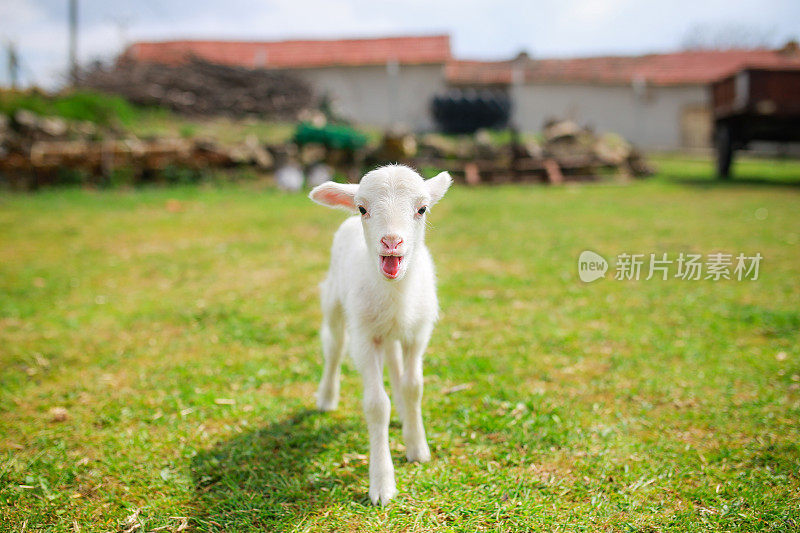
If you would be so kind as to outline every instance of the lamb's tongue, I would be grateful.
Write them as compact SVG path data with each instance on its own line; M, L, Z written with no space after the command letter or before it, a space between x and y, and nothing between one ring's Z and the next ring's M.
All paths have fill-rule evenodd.
M391 277L397 276L399 269L400 261L400 257L394 256L385 256L381 258L381 263L384 273Z

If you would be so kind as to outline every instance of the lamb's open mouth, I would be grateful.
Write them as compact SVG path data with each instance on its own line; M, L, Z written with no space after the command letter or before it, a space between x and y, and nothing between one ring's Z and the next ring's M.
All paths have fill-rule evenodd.
M387 256L381 255L380 260L381 270L385 277L391 279L395 279L399 275L400 267L403 257L392 255Z

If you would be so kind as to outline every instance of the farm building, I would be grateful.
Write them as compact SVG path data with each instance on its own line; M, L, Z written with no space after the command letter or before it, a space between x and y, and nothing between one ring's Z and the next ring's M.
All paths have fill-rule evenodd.
M800 52L795 42L779 50L761 49L712 51L684 51L676 53L558 59L532 58L523 53L514 59L503 61L472 61L453 58L448 35L336 40L309 40L262 42L202 41L141 42L131 45L122 56L128 60L178 64L193 55L214 62L260 68L289 69L308 80L319 96L329 96L341 113L360 123L383 126L399 123L418 131L433 128L429 106L433 96L451 88L491 88L507 92L513 103L512 122L524 131L539 131L548 117L568 117L601 131L613 131L631 139L643 148L669 150L710 147L711 141L710 83L744 67L800 65Z
M162 42L142 42L131 45L123 54L123 59L171 64L180 63L190 56L196 56L211 62L259 68L289 69L307 80L319 96L328 96L341 114L361 123L379 126L401 123L415 129L430 129L433 125L427 109L432 96L445 88L444 67L451 59L449 36L429 36L370 39L281 41L277 42L184 41Z

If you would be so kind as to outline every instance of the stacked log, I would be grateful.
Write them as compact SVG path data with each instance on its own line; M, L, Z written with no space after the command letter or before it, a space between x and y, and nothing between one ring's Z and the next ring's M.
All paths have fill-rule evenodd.
M11 119L0 115L0 181L4 180L16 188L34 188L41 185L59 182L59 175L65 172L79 173L94 183L104 183L117 171L127 172L137 181L159 179L159 173L171 168L193 171L242 165L250 165L267 171L273 167L272 155L253 136L241 145L227 148L208 140L198 139L141 139L123 136L112 130L100 130L91 123L74 122L52 117L41 117L27 111L18 111Z
M450 169L456 177L470 184L537 181L557 184L569 181L582 181L599 179L603 171L610 171L620 177L638 177L650 175L653 171L644 158L632 145L617 135L610 134L600 135L571 121L551 120L546 123L540 140L522 140L519 134L512 130L510 143L501 144L491 141L488 132L480 131L472 136L455 139L436 134L426 134L419 139L417 155L412 160L416 166L431 166Z
M92 183L108 182L118 170L133 176L132 181L161 180L159 176L169 169L199 170L247 165L263 171L279 171L278 183L292 191L303 185L305 172L314 183L330 177L337 172L356 182L365 170L386 163L405 163L419 168L434 167L446 169L468 184L536 181L557 184L570 181L598 179L605 170L624 177L650 175L652 170L642 156L630 143L613 134L598 135L569 121L554 121L546 124L540 140L524 140L513 130L510 142L498 143L486 130L471 136L457 137L429 134L418 137L403 131L387 131L378 146L372 149L361 148L359 143L367 141L348 128L337 126L311 128L308 124L299 126L294 141L267 147L252 135L239 145L223 147L210 140L186 139L136 139L108 129L100 130L92 124L40 116L19 110L11 119L0 116L0 176L15 185L27 188L57 182L59 173L70 171L93 177Z
M238 117L252 115L268 118L295 119L301 111L313 105L313 94L310 85L298 77L286 72L264 69L253 69L211 63L192 57L188 62L180 65L167 65L129 61L124 61L110 67L97 64L80 76L80 83L84 87L119 95L136 104L162 106L182 114L193 115L226 115Z

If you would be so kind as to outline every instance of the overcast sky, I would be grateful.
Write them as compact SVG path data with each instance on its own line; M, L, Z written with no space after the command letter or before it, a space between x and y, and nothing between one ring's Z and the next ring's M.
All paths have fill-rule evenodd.
M678 49L690 35L714 35L708 39L765 42L776 46L800 35L800 0L481 0L412 0L394 1L356 0L222 0L80 0L80 31L79 54L82 61L115 56L126 43L137 40L186 38L247 39L322 38L444 33L451 34L454 55L465 58L507 58L524 49L534 57L640 53ZM21 55L24 81L51 85L66 72L67 50L67 0L0 0L0 43L14 40ZM7 83L5 56L0 61L0 83Z

